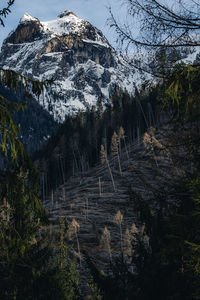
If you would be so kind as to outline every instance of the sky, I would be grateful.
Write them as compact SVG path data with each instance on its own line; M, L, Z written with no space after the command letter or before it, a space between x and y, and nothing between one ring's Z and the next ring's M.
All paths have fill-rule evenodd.
M38 18L41 21L45 21L55 19L57 18L58 14L65 10L65 9L73 11L77 16L88 21L102 31L109 41L114 47L116 46L115 42L116 36L114 32L107 23L107 19L109 18L109 14L108 7L111 6L112 10L116 17L121 20L126 14L126 8L122 4L123 0L31 0L15 0L15 3L10 13L5 20L5 28L0 27L1 32L0 37L0 46L9 33L16 28L21 17L26 13L28 13L34 17ZM5 6L6 6L7 0L1 0L0 9Z

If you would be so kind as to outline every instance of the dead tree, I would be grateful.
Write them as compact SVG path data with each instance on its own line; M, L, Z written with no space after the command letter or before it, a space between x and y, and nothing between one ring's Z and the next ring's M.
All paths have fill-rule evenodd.
M114 191L115 193L116 191L116 189L114 179L110 165L107 155L107 151L106 153L105 149L103 145L101 145L100 153L101 163L103 166L106 162L109 171L112 182L113 187Z
M119 152L119 138L116 132L114 131L111 141L111 155L112 153L113 157L117 157L118 161L119 168L120 174L122 177L122 172L120 159Z

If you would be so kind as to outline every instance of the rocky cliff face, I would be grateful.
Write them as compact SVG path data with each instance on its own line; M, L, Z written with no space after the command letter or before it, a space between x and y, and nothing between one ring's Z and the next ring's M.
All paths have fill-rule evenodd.
M73 12L65 11L55 20L41 23L38 19L26 14L22 17L16 30L9 35L4 41L1 52L0 59L0 66L6 68L13 69L20 73L39 80L52 79L54 80L53 84L46 90L39 100L40 104L53 115L55 120L63 122L67 113L76 113L79 109L83 110L96 105L100 98L103 104L107 103L116 88L126 89L129 93L134 93L135 83L143 80L139 72L130 67L114 50L100 31L88 22L80 19Z

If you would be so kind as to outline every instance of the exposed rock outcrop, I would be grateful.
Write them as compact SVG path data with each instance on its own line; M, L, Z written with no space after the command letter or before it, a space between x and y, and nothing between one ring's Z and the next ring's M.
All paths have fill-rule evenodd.
M126 90L130 93L134 93L136 82L144 80L140 74L126 63L121 56L117 54L100 31L88 22L79 18L72 12L65 11L60 14L56 20L42 22L26 13L21 19L15 31L11 33L4 41L1 52L0 59L0 66L6 68L13 69L18 72L38 80L54 79L53 84L44 93L39 99L39 103L48 111L53 115L55 119L62 122L65 118L66 114L76 113L79 109L84 110L95 105L100 98L103 104L107 103L109 99L116 87Z

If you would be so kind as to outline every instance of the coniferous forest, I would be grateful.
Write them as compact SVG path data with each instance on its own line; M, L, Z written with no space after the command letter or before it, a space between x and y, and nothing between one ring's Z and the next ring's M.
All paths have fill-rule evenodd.
M200 86L200 67L198 61L192 64L178 63L174 56L182 48L199 46L198 33L200 26L200 3L195 1L177 1L177 7L171 7L162 1L146 0L127 0L130 15L141 18L141 32L145 31L146 35L140 35L138 40L131 35L131 28L118 23L110 8L110 21L125 47L132 46L150 53L154 49L157 61L148 66L148 72L154 73L156 79L153 83L145 81L131 97L127 91L116 88L108 104L103 105L100 97L97 105L72 115L67 115L63 123L59 124L31 98L34 94L39 96L50 82L40 82L10 70L0 68L0 258L0 300L38 300L42 299L67 300L83 299L98 300L191 300L200 299ZM9 0L4 8L0 9L0 24L4 27L5 17L11 13L15 0ZM31 127L38 133L28 143Z

